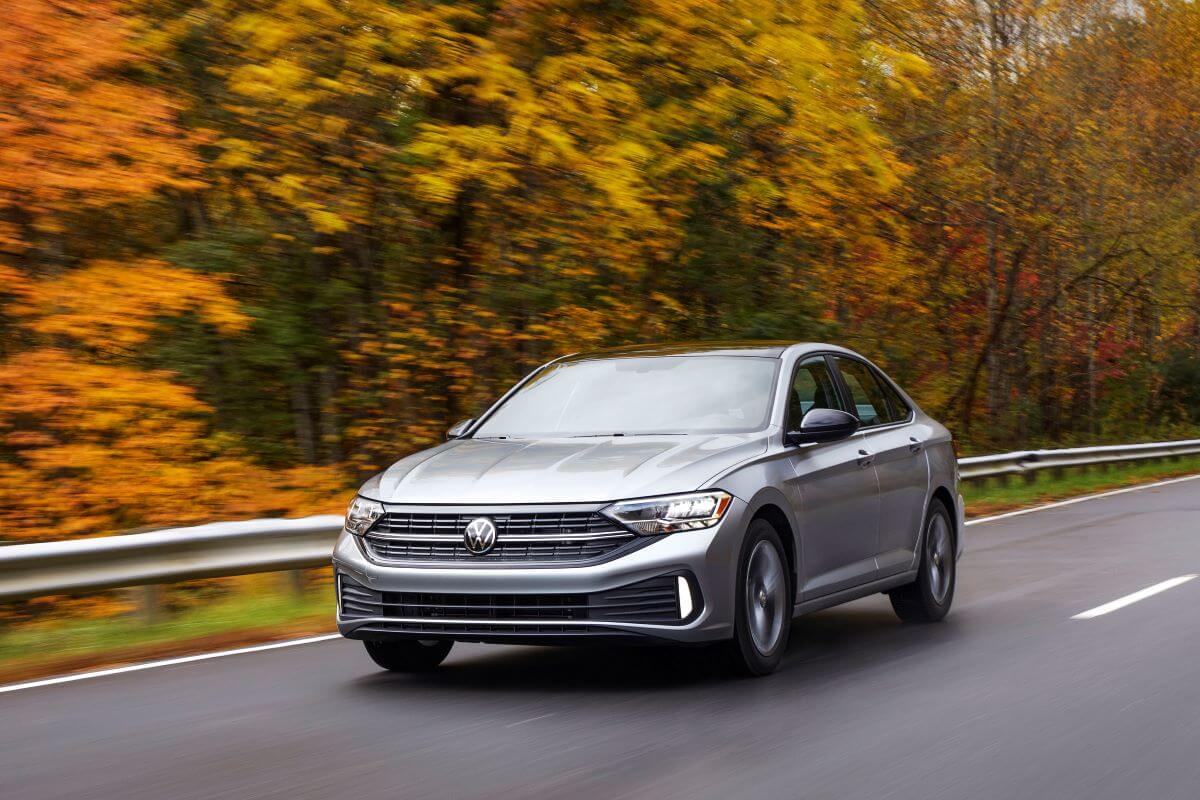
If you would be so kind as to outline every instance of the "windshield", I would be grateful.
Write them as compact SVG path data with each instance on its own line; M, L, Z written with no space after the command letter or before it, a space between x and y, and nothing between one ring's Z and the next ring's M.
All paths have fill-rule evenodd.
M541 371L509 398L472 435L477 438L513 438L747 432L763 429L767 423L778 361L774 358L714 356L676 356L623 358L554 364Z

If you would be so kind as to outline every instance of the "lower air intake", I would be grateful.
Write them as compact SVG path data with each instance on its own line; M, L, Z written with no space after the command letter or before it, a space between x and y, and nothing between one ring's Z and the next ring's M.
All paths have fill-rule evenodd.
M341 615L344 620L373 618L442 621L466 620L495 622L522 621L553 623L585 623L589 621L678 624L681 616L676 576L661 576L604 592L585 594L469 594L413 592L378 592L363 586L340 574L338 580Z

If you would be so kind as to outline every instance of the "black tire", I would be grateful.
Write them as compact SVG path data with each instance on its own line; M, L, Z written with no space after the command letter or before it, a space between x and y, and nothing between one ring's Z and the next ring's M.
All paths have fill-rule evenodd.
M448 640L399 640L395 641L363 641L368 654L377 665L390 671L413 673L433 670L445 659L454 644Z
M779 534L768 521L760 519L751 523L743 543L736 573L734 602L735 610L734 638L726 645L731 665L738 674L757 677L770 674L778 668L787 649L794 606L791 573ZM775 564L779 566L777 582L763 582L763 577L774 573ZM752 611L752 603L762 610ZM764 566L769 573L760 572Z
M949 611L954 597L956 582L956 549L954 527L950 513L942 501L936 499L931 503L924 525L920 542L921 554L917 581L893 590L888 593L894 610L902 621L917 623L928 623L942 621Z

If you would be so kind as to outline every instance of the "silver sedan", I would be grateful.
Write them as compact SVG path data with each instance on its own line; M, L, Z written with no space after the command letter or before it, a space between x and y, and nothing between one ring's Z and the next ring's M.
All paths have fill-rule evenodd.
M632 347L564 356L535 370L476 419L456 424L443 445L404 458L366 482L351 505L335 551L339 631L364 642L369 655L383 668L406 671L432 669L444 659L455 641L563 643L601 640L680 643L720 642L736 668L757 676L776 670L787 647L792 617L886 591L898 616L909 622L942 620L953 602L957 557L962 553L963 509L951 436L878 368L856 352L826 344L752 342Z

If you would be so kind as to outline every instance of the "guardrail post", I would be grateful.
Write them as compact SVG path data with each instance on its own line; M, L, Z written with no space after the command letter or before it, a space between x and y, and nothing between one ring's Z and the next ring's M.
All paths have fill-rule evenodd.
M294 597L300 597L304 595L306 586L305 577L303 570L288 570L284 574L286 590Z
M1037 472L1034 470L1027 470L1021 474L1026 485L1031 485L1037 482Z
M138 617L145 624L149 625L159 622L162 618L162 586L154 584L142 586L137 589Z

